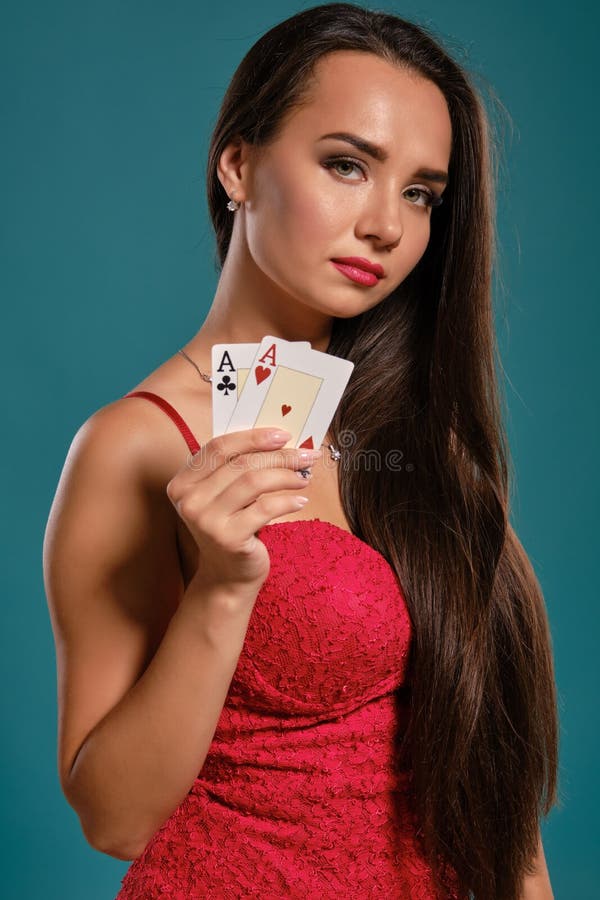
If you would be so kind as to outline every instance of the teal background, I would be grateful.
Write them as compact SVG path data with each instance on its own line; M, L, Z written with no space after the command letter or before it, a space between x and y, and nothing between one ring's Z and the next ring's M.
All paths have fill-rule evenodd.
M187 341L202 323L217 284L213 238L205 201L204 167L211 128L228 81L244 53L270 26L312 3L264 2L259 7L236 0L213 6L188 2L27 2L2 4L0 29L1 155L0 175L4 436L2 444L2 592L4 611L1 656L5 733L2 743L2 895L8 898L112 900L129 864L91 850L61 792L57 774L55 650L42 582L41 549L46 519L69 443L80 424L100 406L115 400ZM431 3L379 3L379 7L432 27L456 57L492 85L514 123L504 132L505 154L498 208L503 285L498 286L498 326L510 408L509 429L516 475L512 518L544 588L553 636L561 714L561 809L553 811L542 830L555 898L586 900L599 896L597 748L598 724L597 576L592 553L597 541L598 376L597 199L598 124L596 76L598 13L591 5L507 1L484 7L477 2Z

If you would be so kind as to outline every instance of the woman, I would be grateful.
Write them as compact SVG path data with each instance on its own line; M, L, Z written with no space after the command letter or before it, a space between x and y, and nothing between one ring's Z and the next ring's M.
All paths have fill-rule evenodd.
M208 159L208 198L222 268L211 309L198 334L125 396L99 410L79 429L67 458L44 540L45 581L57 646L60 709L59 752L61 783L92 847L132 863L118 899L159 897L469 897L480 900L552 897L540 836L540 816L557 803L557 715L551 643L543 597L531 565L509 522L508 458L496 382L491 283L494 258L493 145L483 104L464 72L424 29L400 18L348 4L328 4L303 11L273 28L252 47L233 76L216 122ZM210 362L213 343L259 341L268 333L352 360L355 367L324 443L335 450L304 455L257 428L211 438ZM380 265L384 275L368 286L331 262L352 256Z

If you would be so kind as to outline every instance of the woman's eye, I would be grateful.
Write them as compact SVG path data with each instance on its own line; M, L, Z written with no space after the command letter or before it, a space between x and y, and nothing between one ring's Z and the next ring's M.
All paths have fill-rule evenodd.
M348 169L357 169L364 175L364 171L361 165L357 162L353 160L340 157L338 158L333 158L325 161L324 166L329 169L332 168L344 177L349 174ZM339 167L347 167L347 172L339 171Z
M334 169L346 180L351 180L347 176L351 174L353 169L358 169L364 176L365 170L362 164L352 158L340 157L334 157L324 161L323 165L328 169ZM441 196L437 195L427 188L409 188L405 193L413 193L417 195L417 199L422 198L422 202L415 202L411 200L412 205L419 206L427 208L441 205L442 201ZM342 167L346 167L346 172L342 171Z
M416 203L413 205L430 206L435 203L436 199L436 195L431 191L427 189L419 188L409 188L406 193L412 192L417 194L424 199L424 203Z

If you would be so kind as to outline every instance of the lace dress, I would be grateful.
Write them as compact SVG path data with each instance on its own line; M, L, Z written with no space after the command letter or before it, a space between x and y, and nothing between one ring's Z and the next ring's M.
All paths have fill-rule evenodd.
M283 898L402 898L406 900L437 900L428 868L414 843L415 824L409 810L410 772L397 769L393 737L408 715L407 694L403 688L411 640L411 622L396 575L382 555L352 533L316 518L268 524L257 533L268 549L272 567L255 601L242 651L206 760L183 802L161 826L125 874L116 900L260 897L264 900Z

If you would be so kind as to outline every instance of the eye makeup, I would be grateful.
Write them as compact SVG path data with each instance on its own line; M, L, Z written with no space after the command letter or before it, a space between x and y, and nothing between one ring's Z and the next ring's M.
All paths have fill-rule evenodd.
M350 156L339 155L329 157L321 164L327 169L333 169L337 171L336 167L344 164L358 168L365 176L366 170L362 162ZM442 196L425 187L414 186L406 190L418 191L425 200L423 204L413 204L427 208L440 206L443 201ZM342 180L350 181L353 179L345 178L343 174L339 173Z

